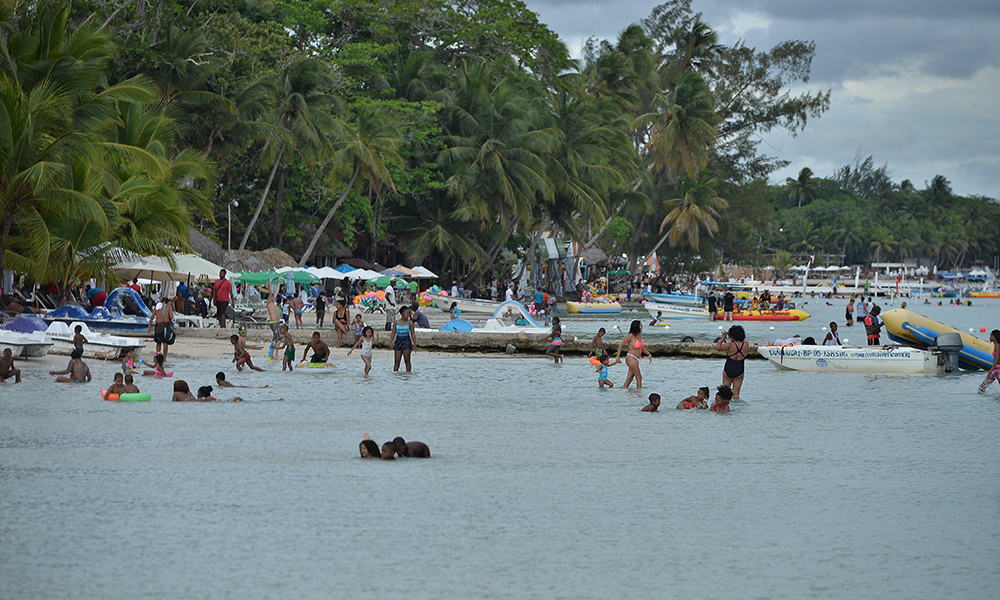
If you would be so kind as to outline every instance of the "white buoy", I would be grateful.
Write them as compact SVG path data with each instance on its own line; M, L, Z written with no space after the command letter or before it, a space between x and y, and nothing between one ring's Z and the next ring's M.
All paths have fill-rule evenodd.
M845 344L849 342L849 339L845 338L841 341Z
M974 328L970 328L969 331L970 333L974 333Z
M773 328L775 327L771 326L770 325L769 330L773 331L775 329Z
M826 328L825 326L820 329L823 331L827 331L827 326Z
M719 327L718 325L718 329L723 331L724 327L720 325Z
M670 325L668 324L667 323L664 327L667 329L670 329Z

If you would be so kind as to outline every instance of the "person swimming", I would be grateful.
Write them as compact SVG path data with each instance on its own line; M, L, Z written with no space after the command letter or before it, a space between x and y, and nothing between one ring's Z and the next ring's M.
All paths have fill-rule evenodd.
M690 396L681 401L676 407L678 410L697 409L708 409L709 407L707 401L710 391L707 386L699 388L695 396Z
M641 409L641 412L657 412L661 402L661 398L659 394L651 393L648 398L649 404L645 406Z
M392 442L395 447L397 453L400 457L423 458L431 458L428 446L422 442L416 441L407 442L401 437L395 437Z
M712 412L730 412L729 404L733 397L733 390L727 386L724 385L718 386L715 400L710 409Z

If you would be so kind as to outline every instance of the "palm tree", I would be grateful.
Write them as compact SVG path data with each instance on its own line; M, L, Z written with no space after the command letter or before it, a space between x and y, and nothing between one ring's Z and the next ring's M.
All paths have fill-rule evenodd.
M333 146L330 138L343 128L342 123L330 114L330 110L339 109L341 100L330 93L334 82L332 76L321 61L309 58L290 63L281 73L276 86L277 93L276 104L272 116L272 123L284 132L283 140L268 144L263 155L264 164L270 164L271 170L257 207L245 232L236 256L241 256L262 209L277 171L283 162L291 159L293 153L307 164L312 165L333 155Z
M665 95L657 95L653 102L655 111L638 118L636 122L652 125L651 133L644 149L649 155L655 168L666 175L672 181L676 181L680 174L685 174L691 179L696 179L699 170L706 166L709 151L714 145L717 133L716 126L722 121L713 108L714 98L702 77L692 70L681 75L675 88Z
M872 229L871 236L871 241L869 245L869 250L873 250L875 254L873 263L878 263L883 252L888 254L896 247L898 243L894 237L891 229L886 226L876 226Z
M403 160L398 151L403 135L399 126L391 120L385 111L375 106L362 106L356 110L355 118L349 125L343 139L337 143L334 161L335 171L341 178L350 173L349 178L340 196L327 213L299 262L300 267L305 265L334 214L358 183L368 193L379 196L384 185L394 191L395 187L388 166L402 167Z
M773 263L774 268L784 277L785 272L794 265L794 260L791 252L784 250L780 250L775 253Z
M817 189L817 185L815 181L812 177L813 173L809 167L805 167L800 172L797 178L787 178L786 182L790 187L789 200L798 200L798 207L801 207L804 200L808 202L815 198Z
M933 205L942 206L951 200L952 194L950 183L943 175L936 175L928 186L926 192L928 201Z
M670 226L668 230L645 258L647 261L662 244L664 240L669 239L671 247L675 247L684 240L690 249L699 249L701 229L713 237L718 230L719 209L729 206L726 200L718 196L715 188L718 183L717 179L711 177L708 171L702 170L695 181L687 180L678 192L682 192L680 196L662 202L668 213L660 225L661 233Z
M819 237L811 221L802 217L797 217L790 222L789 233L789 238L792 242L791 249L809 252L813 250L819 239Z
M643 95L654 93L658 88L658 77L656 69L656 58L652 41L639 25L632 24L620 33L615 45L603 40L597 48L588 47L587 63L584 72L586 79L586 92L595 98L609 98L622 113L632 116L641 104Z
M467 230L469 226L456 211L456 201L446 194L434 194L432 197L417 204L417 214L400 217L396 222L401 234L410 236L406 244L406 256L415 263L420 263L435 253L446 261L455 257L472 264L476 268L481 268L485 260L485 253Z
M517 83L505 79L495 84L496 75L488 65L463 62L456 73L454 104L446 109L444 142L448 147L440 153L437 163L447 177L447 191L461 200L468 215L481 222L497 222L500 233L487 251L487 265L492 265L517 225L528 224L536 199L551 200L553 196L552 184L546 173L542 155L555 149L559 134L554 128L545 126L539 108Z

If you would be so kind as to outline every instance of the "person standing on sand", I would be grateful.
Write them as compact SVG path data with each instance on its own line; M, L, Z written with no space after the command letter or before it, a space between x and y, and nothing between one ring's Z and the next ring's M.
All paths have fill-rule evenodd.
M385 331L393 331L397 313L395 286L396 279L394 277L390 279L388 284L384 291L384 300L386 307L386 313Z
M266 304L268 315L268 324L272 332L272 344L280 340L282 336L280 329L281 321L281 312L278 308L275 302L276 292L270 289L267 297Z
M227 273L226 269L220 269L219 278L212 284L211 298L217 309L217 317L219 321L219 325L221 329L226 329L226 312L229 306L232 296L233 289L232 284L226 277Z

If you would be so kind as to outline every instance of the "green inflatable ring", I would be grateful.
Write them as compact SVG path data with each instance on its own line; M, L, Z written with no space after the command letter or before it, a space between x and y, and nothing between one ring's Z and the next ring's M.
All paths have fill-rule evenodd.
M151 400L151 395L147 393L128 393L124 394L119 394L119 402L147 402Z

